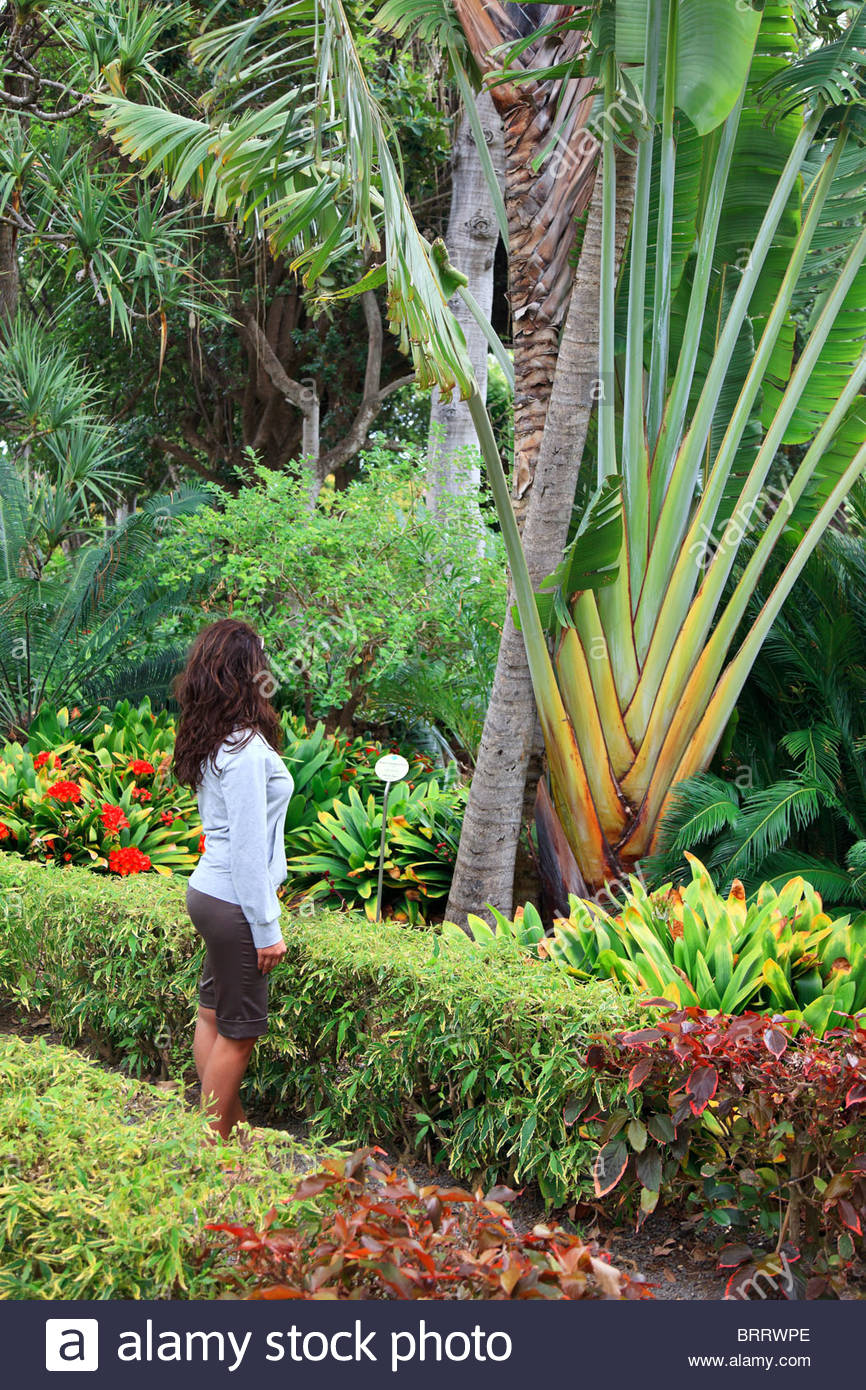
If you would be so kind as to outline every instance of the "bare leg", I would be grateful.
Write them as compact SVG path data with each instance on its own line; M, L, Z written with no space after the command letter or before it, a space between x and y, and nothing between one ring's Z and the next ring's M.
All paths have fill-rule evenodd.
M215 1011L199 1005L193 1044L194 1058L199 1081L203 1080L205 1070L211 1050L218 1036Z
M232 1039L218 1034L209 1053L202 1078L202 1099L208 1110L212 1129L222 1138L228 1138L234 1126L245 1118L239 1099L239 1089L257 1038Z

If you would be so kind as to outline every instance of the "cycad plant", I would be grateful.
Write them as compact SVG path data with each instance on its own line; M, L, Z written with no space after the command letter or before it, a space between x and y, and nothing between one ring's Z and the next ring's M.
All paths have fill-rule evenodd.
M447 301L462 282L443 249L424 242L408 209L385 119L370 96L347 10L338 0L277 2L196 42L194 52L216 75L210 108L194 118L112 97L104 102L108 124L125 153L165 172L174 196L189 190L219 216L234 215L251 234L266 234L313 286L347 250L383 257L353 289L387 283L390 324L415 362L420 381L469 398L505 542L548 756L555 806L588 886L618 877L651 849L662 810L677 782L706 767L726 727L752 663L803 567L866 462L866 427L856 408L866 373L862 147L858 143L862 55L866 24L862 5L843 7L832 42L820 42L787 70L796 39L790 5L769 2L761 13L738 0L616 0L554 17L589 34L570 72L596 71L599 89L604 211L599 306L600 333L597 492L560 569L537 598L533 592L492 430ZM635 206L625 280L617 307L614 230L618 131L604 113L639 108ZM732 657L728 654L760 575L783 533L796 529L796 543L760 613ZM793 441L804 451L779 505L771 504L778 450ZM721 601L745 534L762 517L762 534L731 596ZM796 314L811 296L817 299L794 361ZM759 109L758 94L770 84L772 100Z

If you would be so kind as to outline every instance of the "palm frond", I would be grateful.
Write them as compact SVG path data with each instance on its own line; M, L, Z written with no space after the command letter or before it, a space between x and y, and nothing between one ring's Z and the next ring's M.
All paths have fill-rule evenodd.
M780 740L782 747L801 763L805 775L814 781L824 781L831 789L839 783L841 776L839 749L842 736L839 730L826 723L819 723L805 729L787 731Z
M831 860L823 859L799 850L775 852L762 861L757 872L749 873L744 881L748 893L766 881L778 892L792 877L799 876L805 878L821 896L825 906L840 904L866 904L866 875L860 883L855 876Z
M717 838L721 832L736 825L740 814L738 791L734 785L710 773L703 773L678 783L671 791L668 805L658 831L656 852L642 861L642 867L653 882L661 882L671 878L680 882L689 872L683 853Z
M352 248L366 258L380 254L384 232L384 262L352 288L354 293L387 280L389 322L404 352L411 355L421 387L437 384L447 399L455 387L467 399L475 379L461 332L446 304L462 279L420 234L405 196L389 123L369 87L343 0L273 0L239 22L204 34L193 44L194 57L217 77L220 106L199 120L114 97L103 98L106 125L126 155L145 162L145 172L163 170L174 196L189 192L219 216L235 216L245 232L267 235L275 252L287 252L312 288L337 255ZM269 101L243 109L251 92L260 95L262 81L278 89Z
M850 848L846 857L846 861L852 880L853 890L856 894L858 902L866 902L866 840L859 840Z
M795 828L801 831L811 824L828 801L828 792L825 783L805 780L781 781L753 791L744 798L740 814L732 834L722 838L713 860L724 863L732 876L742 876L783 846Z
M783 115L808 102L820 101L829 108L863 109L866 104L864 85L866 78L866 6L860 4L851 16L848 24L835 40L824 42L810 49L784 72L776 73L767 83L767 95L774 99L778 114Z

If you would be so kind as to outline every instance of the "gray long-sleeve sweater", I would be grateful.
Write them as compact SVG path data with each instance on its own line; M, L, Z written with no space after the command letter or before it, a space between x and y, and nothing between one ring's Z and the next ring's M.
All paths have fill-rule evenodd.
M240 906L250 926L254 944L258 950L281 941L280 916L281 910L275 888L285 880L287 870L284 843L284 822L295 783L278 754L258 732L242 747L236 747L241 732L236 730L219 748L214 766L208 759L197 794L198 806L205 836L205 851L189 880L190 886L206 894Z

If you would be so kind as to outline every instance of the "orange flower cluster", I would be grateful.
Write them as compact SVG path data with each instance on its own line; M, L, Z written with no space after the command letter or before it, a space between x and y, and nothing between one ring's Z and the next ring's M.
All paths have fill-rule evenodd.
M130 762L127 771L132 774L138 777L153 775L155 771L154 765L148 761L140 759L136 759Z
M79 804L82 799L82 792L79 784L69 780L61 780L49 787L46 795L61 803Z
M146 871L151 868L151 858L133 846L123 848L110 851L108 857L109 871L124 877Z
M122 807L103 802L101 818L104 829L110 833L117 833L121 829L129 826L129 822Z

